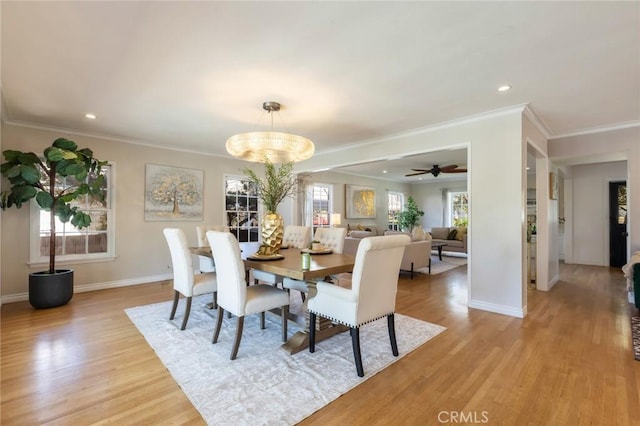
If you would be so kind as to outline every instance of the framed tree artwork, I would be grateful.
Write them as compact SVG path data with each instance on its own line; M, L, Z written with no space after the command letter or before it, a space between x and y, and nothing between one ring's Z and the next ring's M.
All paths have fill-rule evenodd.
M203 188L204 172L200 170L159 165L147 164L145 174L145 195L144 212L146 221L203 221Z

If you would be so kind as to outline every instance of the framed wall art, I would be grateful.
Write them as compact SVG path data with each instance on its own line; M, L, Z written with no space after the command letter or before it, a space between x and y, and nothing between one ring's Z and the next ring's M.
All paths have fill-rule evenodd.
M346 186L345 193L346 217L355 219L358 218L376 218L376 194L374 188L347 184Z
M558 177L557 173L551 172L549 174L549 195L550 199L557 200L559 195L559 184Z
M204 172L201 170L151 164L147 164L145 172L145 190L144 217L146 221L203 221L203 188Z

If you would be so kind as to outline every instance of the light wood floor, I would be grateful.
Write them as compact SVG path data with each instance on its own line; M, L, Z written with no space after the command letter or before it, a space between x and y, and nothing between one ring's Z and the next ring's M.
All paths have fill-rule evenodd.
M403 274L399 285L398 312L445 326L448 330L306 419L303 424L397 425L470 424L474 422L497 425L628 425L640 423L640 364L632 355L629 317L639 312L626 302L622 273L613 268L561 265L561 281L548 293L529 291L529 315L523 320L467 308L466 274L463 267L432 277L419 274L413 281ZM145 285L77 294L68 306L49 310L34 310L25 302L1 306L1 425L68 424L200 424L204 422L122 309L171 299L171 283L154 283Z

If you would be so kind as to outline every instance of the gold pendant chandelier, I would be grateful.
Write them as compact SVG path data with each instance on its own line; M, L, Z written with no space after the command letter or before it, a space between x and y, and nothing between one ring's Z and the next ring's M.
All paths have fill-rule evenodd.
M271 118L271 131L262 131L243 133L232 136L226 141L226 148L229 153L235 157L252 162L264 162L266 158L272 163L282 163L302 161L310 158L313 154L315 149L312 141L304 137L288 133L278 132L273 131L273 112L279 112L281 105L277 102L263 102L263 109L269 113Z

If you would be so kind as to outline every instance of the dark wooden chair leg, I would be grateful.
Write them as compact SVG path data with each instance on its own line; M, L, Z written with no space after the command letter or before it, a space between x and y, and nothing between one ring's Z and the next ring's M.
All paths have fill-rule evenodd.
M414 269L414 264L412 261L411 266L410 275L410 279L413 279Z
M300 293L303 304L304 303L306 298L305 294L302 292Z
M236 358L240 343L242 335L244 322L244 316L239 316L238 318L237 325L236 334L232 351L230 359L235 360Z
M429 258L428 267L428 271L430 275L431 273L431 258Z
M394 315L393 313L387 316L388 328L392 352L394 356L398 356L398 351L396 338L395 331L395 326Z
M289 307L290 306L286 305L281 308L282 324L282 341L285 342L287 341L288 333L288 309Z
M190 313L191 306L192 302L192 297L187 297L187 301L186 306L185 315L182 323L181 330L185 330Z
M316 314L311 312L309 312L309 350L311 353L315 352L315 344L316 324Z
M217 320L216 325L212 341L213 344L217 343L223 319L224 311L222 307L218 305Z
M360 347L359 331L359 327L352 327L351 330L352 344L357 373L359 377L363 377L364 375L363 367L362 363Z
M175 316L176 310L178 305L180 293L176 290L174 290L174 297L173 304L170 316L170 320L173 320Z
M265 323L265 313L264 311L260 313L260 325L261 329L265 329L266 328Z
M217 307L217 291L215 292L213 292L213 304L212 309L218 308Z

